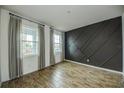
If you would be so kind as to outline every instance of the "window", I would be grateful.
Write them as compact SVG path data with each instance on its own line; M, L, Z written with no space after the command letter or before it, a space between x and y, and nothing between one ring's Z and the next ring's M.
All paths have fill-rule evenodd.
M60 35L56 34L54 34L54 50L55 54L60 54L61 50L62 52L61 43L61 39Z
M34 28L29 26L23 25L22 30L22 44L23 56L36 55L37 55L38 51L38 28Z

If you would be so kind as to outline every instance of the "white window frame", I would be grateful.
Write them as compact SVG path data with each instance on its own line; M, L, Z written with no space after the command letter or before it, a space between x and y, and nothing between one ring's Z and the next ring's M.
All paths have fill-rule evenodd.
M54 33L54 53L56 55L60 54L62 51L62 44L61 35L57 33ZM56 35L59 36L59 42L57 44L55 41L55 37ZM60 49L58 50L60 51L56 51L56 46L55 45L58 44Z
M21 41L22 45L21 43L22 47L21 45L22 50L23 57L37 56L38 54L38 50L39 44L38 46L39 43L37 39L35 40L30 40L32 41L28 40L24 40L22 36L21 35ZM36 30L37 31L36 34L37 32L36 36L38 39L38 25L35 24L31 22L25 21L23 21L22 24L22 35L25 34L23 32L25 27L26 28L33 30ZM32 42L33 45L35 42L36 50L34 53L32 52L33 53L25 54L23 53L24 51L23 52L24 46L24 42ZM27 35L28 35L28 34L27 33ZM32 50L33 51L33 48Z

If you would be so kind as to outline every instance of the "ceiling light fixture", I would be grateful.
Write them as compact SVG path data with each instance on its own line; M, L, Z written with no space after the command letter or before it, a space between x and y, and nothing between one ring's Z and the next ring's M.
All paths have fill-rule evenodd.
M72 12L69 10L66 12L69 14Z

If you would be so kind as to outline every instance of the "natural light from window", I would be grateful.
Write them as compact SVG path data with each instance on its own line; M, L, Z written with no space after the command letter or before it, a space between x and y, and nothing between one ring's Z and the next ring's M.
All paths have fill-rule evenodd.
M22 29L22 44L23 56L37 55L38 51L38 32L37 28L34 28L27 26L24 25Z
M61 39L60 35L56 34L54 34L54 50L55 54L60 54L61 50L62 52L61 45Z

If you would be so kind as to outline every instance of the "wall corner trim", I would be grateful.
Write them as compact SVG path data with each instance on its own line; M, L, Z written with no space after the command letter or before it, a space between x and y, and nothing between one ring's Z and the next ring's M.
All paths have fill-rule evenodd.
M122 49L123 53L122 56L123 54L122 58L122 62L123 74L124 72L124 14L123 12L122 19Z

